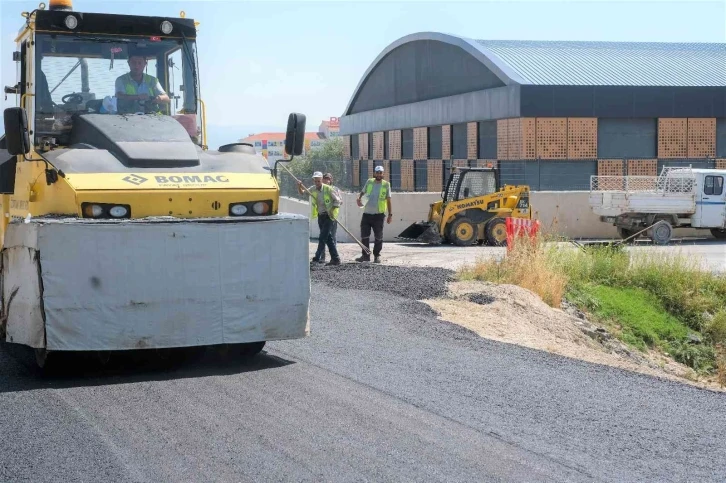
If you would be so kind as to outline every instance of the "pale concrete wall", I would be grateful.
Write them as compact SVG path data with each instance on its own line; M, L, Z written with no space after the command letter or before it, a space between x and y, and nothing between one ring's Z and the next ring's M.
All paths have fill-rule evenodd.
M534 218L540 220L544 231L566 237L577 239L606 239L619 238L615 227L600 221L598 216L592 212L588 202L589 192L584 191L574 192L533 192L531 198ZM392 223L384 225L384 242L395 242L395 237L413 223L426 220L431 203L441 200L440 193L423 192L394 193L392 197L392 210L394 214ZM340 222L360 240L360 221L363 210L356 205L357 193L343 193L343 203L340 213ZM310 216L309 203L291 198L281 197L280 211ZM675 231L675 237L712 237L708 231L688 229L679 229ZM355 242L339 225L337 233L337 240L342 243ZM312 238L317 238L319 234L317 220L310 220L310 233Z

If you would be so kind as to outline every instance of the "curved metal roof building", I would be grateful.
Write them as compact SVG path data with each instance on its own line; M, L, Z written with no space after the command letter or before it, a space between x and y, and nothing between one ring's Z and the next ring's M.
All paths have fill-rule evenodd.
M422 32L406 36L392 43L371 63L358 84L341 118L341 134L345 134L518 117L596 117L619 118L700 117L726 118L726 44L553 41L516 41L476 40L435 32Z

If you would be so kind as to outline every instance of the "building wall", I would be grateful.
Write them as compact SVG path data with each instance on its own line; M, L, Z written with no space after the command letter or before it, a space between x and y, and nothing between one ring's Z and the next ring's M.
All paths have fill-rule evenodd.
M375 165L389 165L387 171L394 190L440 192L445 186L448 170L453 166L497 166L500 170L502 183L528 184L534 191L589 190L591 175L632 175L655 176L666 166L689 166L716 167L716 158L726 158L726 118L610 118L576 117L510 117L503 119L489 119L430 126L416 126L402 129L374 131L369 135L388 139L388 157L383 156L383 150L355 149L356 144L362 148L370 133L361 133L346 137L353 148L347 153L359 175L352 180L354 187L358 187ZM366 160L366 170L360 169L360 162Z

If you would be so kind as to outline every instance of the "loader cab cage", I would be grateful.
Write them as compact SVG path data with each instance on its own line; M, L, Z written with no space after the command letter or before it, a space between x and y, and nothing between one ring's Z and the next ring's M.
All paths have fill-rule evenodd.
M469 198L484 196L498 191L499 187L499 174L498 170L491 168L457 168L449 178L444 194L443 202L457 201Z

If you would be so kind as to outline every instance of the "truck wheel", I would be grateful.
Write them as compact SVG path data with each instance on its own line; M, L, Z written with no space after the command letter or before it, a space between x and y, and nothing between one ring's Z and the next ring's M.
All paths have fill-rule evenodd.
M487 243L492 246L506 246L507 242L507 236L506 223L503 218L494 218L486 224L485 232Z
M673 228L671 224L667 221L663 221L649 231L650 236L653 242L658 245L665 245L669 243L671 239L673 232Z
M619 236L623 239L626 239L630 237L637 232L634 230L629 229L620 227L617 227L617 231Z
M718 239L726 239L726 229L723 229L713 228L710 230L713 236Z
M477 233L475 225L469 218L461 217L454 221L451 227L451 238L454 243L459 246L468 246L473 244L476 238Z

